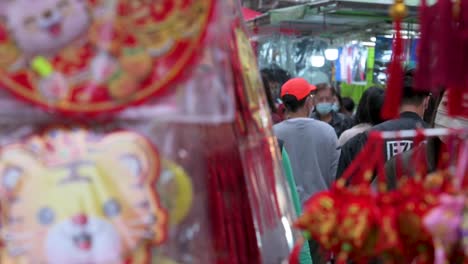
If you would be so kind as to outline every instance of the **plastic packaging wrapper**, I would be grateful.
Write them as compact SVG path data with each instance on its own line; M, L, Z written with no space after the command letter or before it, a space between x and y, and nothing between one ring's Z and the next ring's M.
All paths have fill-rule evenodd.
M292 35L283 35L279 34L263 40L263 41L259 46L259 64L260 68L269 68L275 65L287 71L293 76L298 76L304 78L313 84L328 83L332 81L332 63L328 61L325 61L323 66L319 67L312 66L311 61L311 57L314 55L324 56L324 51L328 45L324 41L317 39Z
M185 0L157 1L78 0L12 1L0 0L1 23L0 62L0 137L0 263L12 264L29 263L64 264L109 263L284 263L297 235L289 226L294 216L287 185L280 166L279 157L255 60L239 13L240 7L230 1Z

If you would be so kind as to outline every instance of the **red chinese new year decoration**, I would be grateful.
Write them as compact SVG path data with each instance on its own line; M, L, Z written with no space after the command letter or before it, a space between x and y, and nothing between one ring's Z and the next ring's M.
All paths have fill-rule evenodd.
M203 38L215 4L213 0L200 0L130 1L118 0L114 5L106 1L82 1L78 0L64 1L18 1L0 1L0 15L6 19L0 25L0 81L1 85L23 99L51 110L72 114L96 114L123 109L127 106L139 103L154 95L162 92L179 80L182 74L195 64L198 52L203 44ZM18 23L19 19L25 23Z

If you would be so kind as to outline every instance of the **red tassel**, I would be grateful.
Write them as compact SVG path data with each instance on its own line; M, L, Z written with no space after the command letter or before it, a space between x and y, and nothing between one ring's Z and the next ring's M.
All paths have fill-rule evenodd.
M289 264L300 264L300 254L304 244L304 239L301 239L295 246L292 251L289 258Z
M431 49L433 41L433 32L432 28L433 22L433 18L430 13L431 9L427 5L427 0L422 0L420 10L420 26L421 38L418 45L418 51L417 55L418 59L418 63L417 68L415 73L414 86L416 90L425 91L434 89L431 72L433 63L432 62L433 59Z
M433 76L436 86L446 86L449 79L450 73L454 70L451 64L453 63L452 59L460 54L453 54L453 48L455 48L452 37L453 35L453 8L451 0L439 0L437 4L438 15L437 28L434 40L436 44L435 57L437 64L437 68L432 71Z
M401 32L401 20L397 20L399 21L395 21L395 27L396 33L393 45L393 49L392 60L390 63L388 74L389 76L388 83L385 96L385 101L382 112L382 118L387 119L393 119L399 116L399 112L401 100L403 92L403 80L404 76L403 71L403 46Z

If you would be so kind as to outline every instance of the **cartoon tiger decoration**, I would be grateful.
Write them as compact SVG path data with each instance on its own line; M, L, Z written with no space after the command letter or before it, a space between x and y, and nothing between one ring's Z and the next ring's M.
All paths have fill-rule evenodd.
M175 164L168 161L162 161L149 141L136 133L124 131L112 133L105 136L98 136L81 129L76 130L59 128L55 128L46 131L43 135L35 136L20 144L5 147L0 152L0 206L1 210L0 233L4 243L4 250L0 252L0 264L99 264L148 263L150 256L149 246L162 244L167 236L168 225L173 225L169 218L173 215L179 221L187 215L191 202L191 184L183 170ZM166 165L165 171L173 172L171 181L184 189L189 196L176 198L178 202L167 209L163 208L156 191L155 183L159 180L162 162Z

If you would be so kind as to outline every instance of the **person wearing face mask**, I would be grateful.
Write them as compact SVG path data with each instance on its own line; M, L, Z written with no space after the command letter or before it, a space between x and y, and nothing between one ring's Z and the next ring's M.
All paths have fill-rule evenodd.
M341 112L342 107L342 103L341 96L340 96L336 93L335 93L333 102L332 111L337 112Z
M374 126L366 131L355 136L345 143L341 148L341 155L339 161L336 178L340 178L367 142L368 134L371 131L389 131L408 130L420 128L428 128L429 126L423 119L424 115L429 103L430 97L430 93L417 91L413 89L413 70L407 70L405 74L403 82L403 94L400 109L400 117L395 119L389 120ZM385 158L388 160L400 153L409 150L413 148L413 139L393 139L384 141Z
M353 126L353 120L350 118L339 112L340 107L335 99L337 95L335 90L327 84L318 84L315 93L314 101L315 105L315 111L311 114L311 118L322 121L327 123L333 127L338 138L345 130L347 130Z
M339 151L337 147L337 137L333 128L326 123L308 117L313 107L313 99L310 93L315 90L315 86L309 84L305 79L299 78L293 78L286 82L281 89L281 98L287 111L287 120L273 126L273 131L276 137L283 142L283 146L289 155L292 172L301 205L311 196L319 192L330 188L335 179L336 170L339 157ZM323 263L324 259L320 252L319 245L314 241L310 241L309 245L312 257L313 263Z

